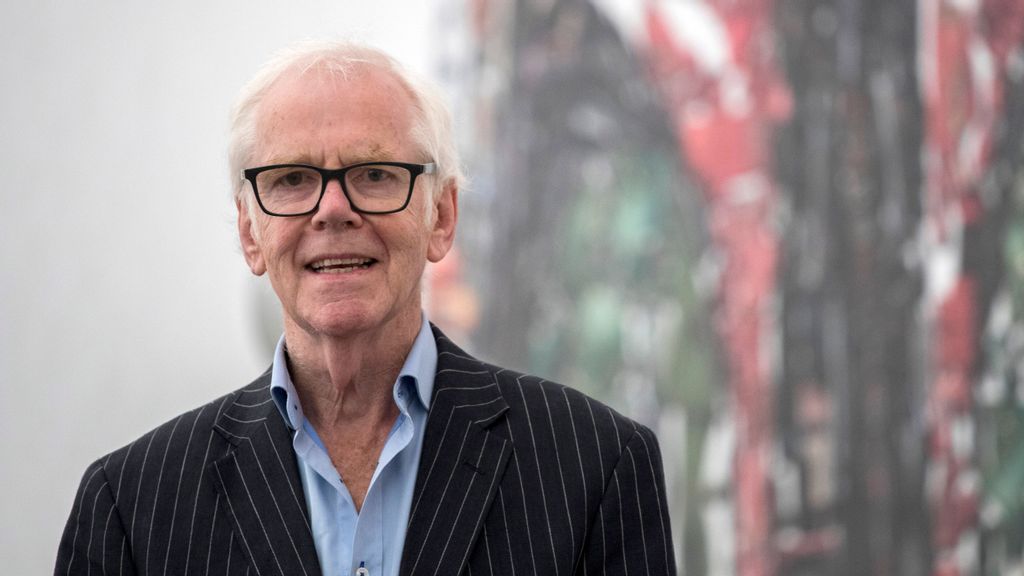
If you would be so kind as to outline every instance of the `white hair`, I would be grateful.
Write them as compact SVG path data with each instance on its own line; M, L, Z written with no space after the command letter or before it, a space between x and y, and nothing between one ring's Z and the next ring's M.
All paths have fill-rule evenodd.
M304 41L292 45L275 54L242 89L233 111L229 137L229 165L234 197L251 210L254 204L249 196L242 194L245 184L240 175L241 171L252 162L258 138L257 127L259 106L271 87L280 79L292 72L300 73L313 69L326 72L340 80L348 80L351 72L359 67L368 67L390 73L408 92L413 101L414 122L410 137L438 167L434 195L450 184L461 188L465 180L453 136L451 115L440 91L435 84L410 72L394 59L378 49L346 41Z

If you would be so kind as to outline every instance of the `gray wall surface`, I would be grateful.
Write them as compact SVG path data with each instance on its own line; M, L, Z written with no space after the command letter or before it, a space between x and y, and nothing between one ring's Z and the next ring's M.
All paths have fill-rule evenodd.
M434 51L429 31L437 29L432 2L246 1L152 3L120 0L83 3L29 2L5 4L4 34L0 35L0 402L0 456L4 488L0 493L0 554L5 574L43 574L51 572L56 548L80 477L88 463L181 412L250 381L270 362L254 314L258 290L238 251L226 164L228 112L239 88L274 50L305 37L340 37L366 41L390 52L419 72L430 73Z

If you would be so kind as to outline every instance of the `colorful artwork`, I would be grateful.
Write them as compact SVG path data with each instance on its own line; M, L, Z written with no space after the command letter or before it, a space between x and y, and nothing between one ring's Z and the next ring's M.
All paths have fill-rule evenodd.
M952 575L1024 574L1024 0L645 0L536 0L509 2L451 0L447 12L470 14L449 44L444 64L463 115L474 119L462 132L473 185L462 197L463 221L457 262L436 271L430 301L437 321L470 338L478 352L501 363L548 376L598 396L658 431L665 453L678 561L686 574L755 576L794 575Z

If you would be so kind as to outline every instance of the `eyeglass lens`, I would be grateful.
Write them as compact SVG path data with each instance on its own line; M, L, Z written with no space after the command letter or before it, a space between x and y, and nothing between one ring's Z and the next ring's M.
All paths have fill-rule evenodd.
M344 175L343 186L354 208L361 211L374 212L385 212L400 209L406 202L411 191L412 173L405 167L385 165L362 165L347 170ZM296 166L286 166L263 171L256 176L257 193L266 209L278 214L298 214L313 210L319 200L323 184L321 172L308 167Z

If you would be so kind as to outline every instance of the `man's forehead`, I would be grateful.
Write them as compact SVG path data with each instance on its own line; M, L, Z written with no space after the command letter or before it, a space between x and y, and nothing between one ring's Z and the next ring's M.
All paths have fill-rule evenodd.
M301 146L290 146L285 143L274 140L261 142L257 150L257 162L264 165L288 163L308 164L326 167L339 167L371 161L401 161L408 160L395 150L375 143L368 143L361 145L357 143L348 145L341 149L327 150L322 147L312 148Z
M399 81L388 71L362 66L343 75L336 71L308 69L286 73L270 87L256 110L256 136L255 159L265 163L319 163L338 162L350 164L368 160L395 159L403 152L396 148L409 139L413 118L413 101ZM339 143L339 135L343 135L344 149L333 149L331 145Z
M364 63L357 63L343 69L330 68L323 65L304 67L294 67L286 71L268 87L257 109L258 117L264 116L258 112L279 112L290 107L292 103L317 99L323 102L340 101L354 92L371 94L370 101L386 102L392 105L413 105L413 96L406 86L394 72Z

